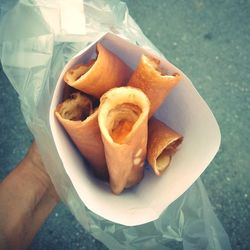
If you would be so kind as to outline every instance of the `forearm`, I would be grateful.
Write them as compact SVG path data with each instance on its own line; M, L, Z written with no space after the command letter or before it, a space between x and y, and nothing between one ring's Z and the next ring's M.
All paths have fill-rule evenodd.
M49 177L45 171L39 156L33 146L25 158L3 181L0 185L0 233L3 239L0 238L0 250L4 247L8 249L25 249L28 247L34 236L56 204L59 201Z

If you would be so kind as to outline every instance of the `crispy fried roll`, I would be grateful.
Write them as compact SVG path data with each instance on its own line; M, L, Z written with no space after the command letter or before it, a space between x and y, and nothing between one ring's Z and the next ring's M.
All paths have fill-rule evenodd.
M70 95L70 97L63 102L57 106L55 114L59 121L63 126L78 149L81 153L88 161L92 166L94 171L97 176L103 179L107 179L108 175L103 145L98 124L98 110L94 111L92 100L87 96L78 92Z
M147 156L147 160L149 164L152 168L156 175L160 176L166 169L169 165L171 160L172 155L176 152L177 148L181 143L183 139L182 135L181 135L170 128L162 122L157 119L153 117L149 120L148 131L148 139Z
M130 87L121 87L110 90L101 97L99 109L98 120L104 145L105 153L110 179L110 186L113 193L118 194L122 192L124 188L132 186L138 183L143 178L144 168L144 162L146 155L146 149L148 129L148 115L150 104L148 99L142 91L138 89Z
M151 104L150 112L149 113L149 118L153 115L163 102L166 97L175 86L176 86L180 79L180 75L177 73L173 75L163 75L160 70L159 66L161 61L155 58L150 58L144 55L143 54L136 69L132 75L129 81L128 85L134 87L141 89L145 93L149 99Z
M98 98L107 91L112 88L124 85L128 82L128 80L131 75L131 69L115 55L98 42L97 47L97 56L96 60L91 60L87 65L79 64L67 71L64 76L64 81L73 87L86 93Z

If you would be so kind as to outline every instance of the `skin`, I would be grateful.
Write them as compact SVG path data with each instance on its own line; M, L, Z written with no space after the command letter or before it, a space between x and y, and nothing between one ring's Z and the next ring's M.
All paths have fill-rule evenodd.
M59 198L41 160L36 144L34 142L29 149L27 154L21 162L17 166L0 184L0 249L27 249L29 246L33 238L48 216L58 202Z

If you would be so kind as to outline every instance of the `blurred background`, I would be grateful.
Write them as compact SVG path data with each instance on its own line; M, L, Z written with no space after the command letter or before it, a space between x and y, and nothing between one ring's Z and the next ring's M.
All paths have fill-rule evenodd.
M195 0L187 1L181 0L177 1L171 0L149 0L145 1L133 0L125 0L130 14L142 29L144 33L161 51L167 58L187 75L211 108L220 126L222 137L221 147L215 159L201 176L214 210L229 236L233 249L250 249L249 237L250 231L250 147L248 139L250 132L250 58L250 1L246 0ZM19 107L19 102L17 94L0 68L0 128L0 181L8 174L24 156L33 138L26 126ZM37 235L31 245L31 249L107 249L103 245L86 232L61 202L55 209ZM6 0L1 0L0 5Z

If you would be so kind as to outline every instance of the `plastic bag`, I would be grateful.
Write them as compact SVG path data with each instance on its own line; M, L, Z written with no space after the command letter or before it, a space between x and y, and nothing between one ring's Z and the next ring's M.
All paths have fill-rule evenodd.
M54 1L46 0L20 0L14 8L12 1L1 5L0 14L0 57L3 69L7 76L19 95L22 110L26 123L34 135L49 174L61 199L68 207L85 229L111 249L169 249L183 246L184 249L231 249L228 237L213 211L201 180L197 180L192 187L167 208L157 220L143 225L132 227L123 226L104 219L90 211L79 198L64 169L55 147L49 125L49 108L54 88L62 68L70 58L97 38L103 32L110 31L120 35L139 45L160 55L160 53L143 34L133 19L129 16L126 4L115 0L58 0Z

